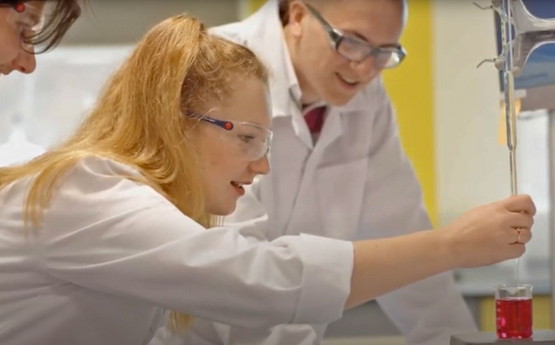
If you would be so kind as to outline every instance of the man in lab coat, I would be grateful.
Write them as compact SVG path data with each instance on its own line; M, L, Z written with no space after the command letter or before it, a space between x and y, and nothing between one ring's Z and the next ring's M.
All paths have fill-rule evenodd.
M394 67L402 61L405 52L398 43L406 20L406 3L402 0L269 0L260 10L244 21L214 28L215 33L248 46L271 66L273 76L270 88L273 105L273 124L274 138L270 155L271 173L257 180L239 201L236 213L225 221L251 233L263 231L268 238L306 233L351 240L355 239L389 237L432 227L423 203L422 192L410 162L401 147L393 108L379 76L382 69ZM451 274L441 274L378 298L379 305L398 327L410 345L448 345L450 334L476 331L476 326ZM327 325L285 325L266 330L257 330L212 324L199 320L193 330L206 340L218 337L223 344L303 345L320 343Z

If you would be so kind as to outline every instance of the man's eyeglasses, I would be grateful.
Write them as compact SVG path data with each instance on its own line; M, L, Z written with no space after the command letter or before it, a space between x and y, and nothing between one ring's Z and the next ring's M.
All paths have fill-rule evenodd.
M401 45L387 45L375 47L370 45L363 40L353 37L345 36L340 30L333 27L329 24L315 8L308 4L304 3L312 15L319 21L326 31L329 37L330 43L333 49L342 56L351 61L357 62L361 62L372 56L374 59L374 66L379 69L388 69L396 67L403 61L406 56L406 51Z
M257 161L266 155L269 151L273 134L272 131L257 124L247 122L243 122L224 120L220 120L188 110L185 115L217 126L225 130L228 134L231 140L231 144L238 150L236 151L251 161Z

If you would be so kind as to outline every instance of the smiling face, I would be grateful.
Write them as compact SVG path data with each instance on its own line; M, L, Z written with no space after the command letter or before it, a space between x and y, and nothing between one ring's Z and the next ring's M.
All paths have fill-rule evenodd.
M269 173L269 166L266 143L268 138L271 119L267 86L263 82L255 77L246 77L237 80L231 93L224 103L215 102L206 106L206 110L203 114L216 120L229 121L233 124L232 130L226 130L225 125L219 126L207 121L199 121L192 132L191 137L198 151L199 162L208 212L214 215L227 215L234 212L238 198L245 193L243 185L251 184L256 175Z
M30 1L22 3L13 7L0 7L0 74L6 75L14 71L18 71L24 73L31 73L35 70L36 64L35 56L30 53L34 51L32 46L23 44L22 38L30 36L36 30L42 19L45 1Z
M322 100L336 106L345 104L380 73L382 69L376 66L374 57L369 57L360 62L351 61L338 53L330 44L329 36L321 21L311 12L305 3L297 0L290 0L288 22L284 29L287 43L295 71L302 90L302 103L307 104ZM321 16L325 21L348 37L358 39L373 47L397 46L404 27L405 9L403 0L313 0L308 2Z

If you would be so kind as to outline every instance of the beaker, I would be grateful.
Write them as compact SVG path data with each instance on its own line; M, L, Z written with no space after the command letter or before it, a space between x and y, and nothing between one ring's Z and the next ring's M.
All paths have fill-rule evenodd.
M501 339L522 339L529 338L533 335L532 325L533 321L532 312L532 292L533 286L528 284L506 285L495 285L496 318L497 336Z

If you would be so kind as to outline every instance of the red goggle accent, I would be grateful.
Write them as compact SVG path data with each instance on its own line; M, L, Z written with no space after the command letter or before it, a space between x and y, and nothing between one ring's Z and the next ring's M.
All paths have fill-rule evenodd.
M14 8L15 11L19 13L21 13L25 11L26 7L24 3L18 3Z

